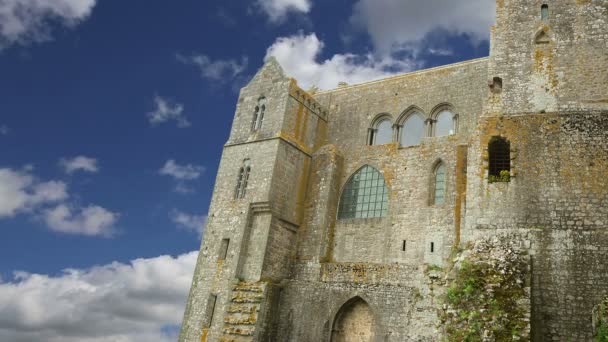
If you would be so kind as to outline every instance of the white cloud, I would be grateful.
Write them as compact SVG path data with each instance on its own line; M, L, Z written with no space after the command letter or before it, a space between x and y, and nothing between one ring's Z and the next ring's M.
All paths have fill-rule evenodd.
M399 0L359 0L355 5L351 22L357 26L368 32L379 54L387 55L396 50L405 49L416 49L418 43L429 33L437 29L444 29L457 34L466 33L471 35L473 39L489 39L490 26L494 23L495 7L495 0L427 0L423 1Z
M31 211L43 205L64 200L68 198L67 187L65 183L58 181L41 182L26 171L15 171L11 169L3 168L0 171L0 218L11 217L21 212Z
M383 78L398 73L411 70L415 64L410 59L397 60L390 57L377 58L371 55L337 54L330 58L323 61L317 61L324 45L314 33L307 35L301 33L293 36L279 38L267 49L266 60L273 55L288 74L296 79L302 87L306 88L314 85L322 89L335 88L339 82L345 82L350 84Z
M183 128L190 127L191 125L187 118L183 115L184 107L182 104L176 103L171 103L170 101L159 96L155 96L154 100L156 108L151 112L147 113L150 124L155 125L169 121L174 120L176 121L178 127Z
M202 166L190 164L182 165L177 164L173 159L169 159L165 164L158 172L162 175L170 176L177 180L194 180L199 178L206 168Z
M175 341L178 337L165 332L172 329L174 334L181 322L198 252L191 252L177 257L163 256L155 258L134 260L128 264L114 263L82 270L68 269L58 276L17 272L11 282L0 282L0 340L19 342L43 341L54 342L132 342L157 341L162 342Z
M65 158L60 160L60 166L62 166L67 174L71 174L77 171L84 171L93 173L98 172L97 160L96 159L83 156L77 156L77 157L70 159Z
M188 231L194 232L201 236L203 234L207 220L207 215L191 215L177 210L173 210L169 215L170 219L176 224L180 227Z
M289 13L292 12L308 13L312 6L311 0L257 0L257 4L260 8L268 17L271 22L278 23L284 21Z
M51 24L58 23L68 27L73 26L84 20L91 14L92 10L96 3L96 0L2 0L0 3L0 49L13 44L26 44L30 42L39 42L51 39Z
M226 82L233 80L236 77L241 74L247 69L248 63L248 58L243 56L240 62L233 59L227 60L211 60L207 55L199 55L185 56L177 53L176 58L181 62L188 65L193 65L198 68L202 77L213 81Z
M8 135L10 131L9 127L5 125L0 125L0 135Z
M43 212L44 219L49 228L55 231L68 234L75 234L89 236L100 236L111 237L115 230L114 225L118 219L119 215L99 206L92 205L87 207L82 208L76 211L65 204L61 204L51 209L48 209Z
M10 218L21 213L27 213L36 218L41 218L51 230L69 234L77 234L91 236L111 236L114 231L114 225L120 216L97 205L92 205L82 208L75 208L67 203L69 196L66 183L59 181L48 181L44 182L31 175L31 168L27 168L21 171L17 171L3 167L0 171L0 219Z

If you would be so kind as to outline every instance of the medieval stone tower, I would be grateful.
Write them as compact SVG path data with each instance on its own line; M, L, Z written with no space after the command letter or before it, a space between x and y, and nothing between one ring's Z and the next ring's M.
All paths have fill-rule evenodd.
M454 248L488 237L510 237L527 253L530 331L532 341L591 341L593 334L592 311L608 294L608 0L497 0L496 25L492 29L489 57L315 93L306 92L286 76L277 62L271 58L240 94L230 136L221 159L204 239L202 244L179 341L277 341L282 342L443 341L438 316L438 289L428 271L433 267L448 267Z

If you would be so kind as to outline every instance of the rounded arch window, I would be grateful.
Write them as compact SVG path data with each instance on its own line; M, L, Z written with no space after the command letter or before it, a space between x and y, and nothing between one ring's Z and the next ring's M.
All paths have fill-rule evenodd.
M420 144L424 135L425 127L425 121L423 117L420 113L416 112L408 116L404 122L401 131L400 141L402 146L415 146Z
M385 144L392 143L392 122L388 119L382 119L376 126L373 137L372 145L380 145Z
M451 111L447 110L443 110L437 115L436 120L435 132L435 136L439 137L443 136L447 136L455 134L455 124L454 115Z

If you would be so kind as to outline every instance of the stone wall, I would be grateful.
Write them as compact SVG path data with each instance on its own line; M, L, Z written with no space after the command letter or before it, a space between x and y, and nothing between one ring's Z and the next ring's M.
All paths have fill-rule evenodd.
M608 164L608 112L571 112L489 118L481 119L479 139L471 146L469 169L479 170L468 174L466 223L462 238L466 241L507 232L518 233L532 256L532 328L534 341L560 340L589 341L592 335L589 313L608 292L608 180L605 175ZM509 183L488 183L483 157L490 136L502 135L511 141L513 176Z
M329 341L336 322L355 302L372 315L354 315L370 322L370 337L375 341L436 341L441 331L438 327L438 310L446 283L433 271L449 265L456 247L491 236L511 236L530 256L533 341L590 341L593 331L590 313L608 293L608 57L608 0L566 0L549 3L549 18L540 20L541 1L498 0L490 57L312 94L299 89L296 81L285 76L277 62L271 58L240 95L231 132L221 160L206 229L179 341L280 341ZM382 173L389 193L389 209L386 217L362 219L337 219L341 191L352 175L367 164ZM510 140L510 181L490 183L488 142L497 136ZM411 111L419 111L426 120L426 135L418 146L403 147L399 142L399 126ZM394 123L393 143L368 147L370 129L380 114ZM444 107L459 117L456 134L436 138L429 126ZM434 169L441 161L445 166L445 202L436 206L432 200ZM251 173L245 197L234 197L238 174L245 158L250 159ZM261 129L252 130L253 114L262 97L267 107ZM247 306L252 318L244 321L237 301L255 296ZM230 239L226 260L219 260L218 254L223 239ZM213 324L208 325L210 303L216 297Z

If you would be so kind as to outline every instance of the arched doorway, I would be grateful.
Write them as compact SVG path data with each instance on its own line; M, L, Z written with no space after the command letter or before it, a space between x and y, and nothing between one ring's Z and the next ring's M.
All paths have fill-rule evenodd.
M359 297L356 297L344 304L337 314L334 321L332 332L331 342L368 342L372 341L374 324L373 316L368 304L364 300Z

